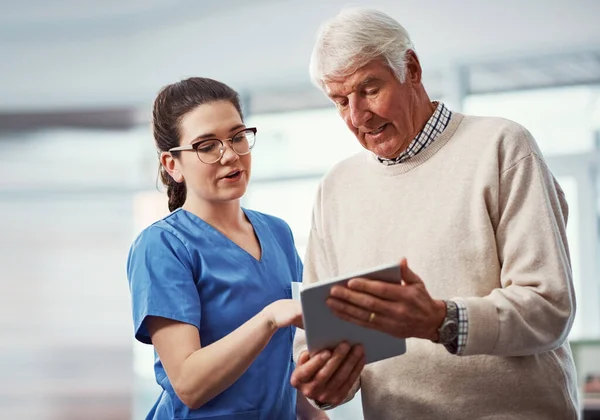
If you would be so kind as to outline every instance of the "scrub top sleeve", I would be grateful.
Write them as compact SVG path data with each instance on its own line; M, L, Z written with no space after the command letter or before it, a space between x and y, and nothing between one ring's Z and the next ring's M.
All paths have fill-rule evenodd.
M194 270L189 252L182 242L173 234L159 227L152 226L143 231L131 247L127 264L128 279L131 293L135 338L143 343L152 344L146 324L148 316L156 316L190 324L200 328L201 312L201 305L197 288L194 279Z
M286 228L290 238L291 242L291 251L293 255L293 259L292 259L295 271L295 275L293 279L294 282L302 282L303 268L303 264L296 247L294 238L293 233L290 227L287 223L282 221Z
M292 281L302 283L303 269L303 264L298 253L296 249L295 250L294 255L295 253L296 269L296 275L294 280Z

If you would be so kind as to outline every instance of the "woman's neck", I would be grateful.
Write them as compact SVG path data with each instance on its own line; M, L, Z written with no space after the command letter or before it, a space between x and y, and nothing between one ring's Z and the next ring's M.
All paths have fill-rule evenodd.
M183 206L183 209L192 213L199 217L212 226L221 231L228 232L234 231L242 229L247 220L241 208L240 199L218 203L190 203L186 202Z

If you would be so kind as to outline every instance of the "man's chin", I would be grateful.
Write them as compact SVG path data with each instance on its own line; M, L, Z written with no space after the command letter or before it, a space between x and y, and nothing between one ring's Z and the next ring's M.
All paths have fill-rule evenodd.
M396 137L397 136L393 136L375 144L369 144L367 148L369 150L379 157L385 159L393 159L399 156L406 147L402 144L406 142L404 142Z
M397 157L400 153L397 151L397 147L390 147L391 145L383 143L383 144L376 145L368 150L372 151L376 156L385 159L393 159Z

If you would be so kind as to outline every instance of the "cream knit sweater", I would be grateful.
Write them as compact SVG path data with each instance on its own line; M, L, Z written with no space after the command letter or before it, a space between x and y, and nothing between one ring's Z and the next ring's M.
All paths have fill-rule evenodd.
M517 123L497 118L475 117L454 113L446 130L424 151L405 162L392 166L381 165L370 152L360 153L336 165L321 183L314 207L313 224L305 261L304 282L310 283L346 273L396 261L405 255L410 266L423 280L433 298L460 300L466 305L469 323L467 343L462 356L450 355L443 346L421 339L407 339L407 354L365 366L360 382L365 420L418 419L578 419L578 403L575 369L567 338L575 312L575 302L566 234L567 207L564 194L547 167L533 137ZM306 347L304 334L298 330L294 358Z

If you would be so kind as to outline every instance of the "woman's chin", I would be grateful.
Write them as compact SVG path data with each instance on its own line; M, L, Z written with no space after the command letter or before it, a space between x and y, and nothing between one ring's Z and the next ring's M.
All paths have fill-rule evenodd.
M219 194L220 201L232 201L241 199L245 193L247 189L247 185L245 183L244 185L240 185L233 188L228 188L227 190L223 191Z

